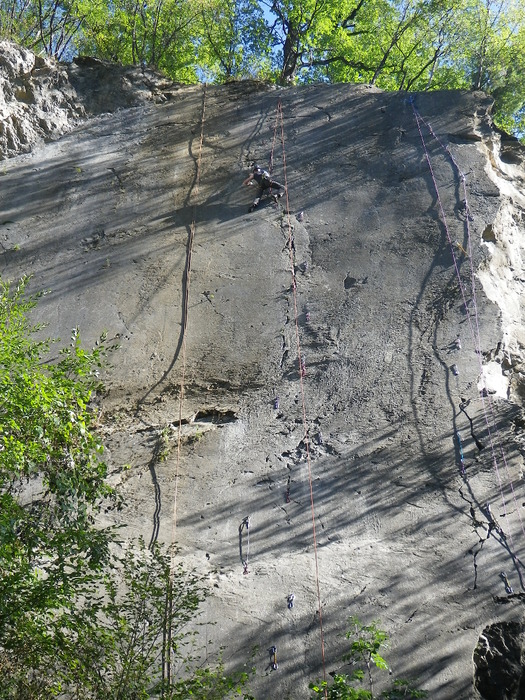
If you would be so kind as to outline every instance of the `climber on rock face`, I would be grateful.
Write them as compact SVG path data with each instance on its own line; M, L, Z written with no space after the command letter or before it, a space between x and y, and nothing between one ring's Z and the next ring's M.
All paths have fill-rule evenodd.
M250 212L254 210L258 205L262 196L265 195L271 196L275 202L285 194L285 187L281 184L271 179L270 173L254 163L253 169L249 176L243 181L242 185L248 185L255 181L259 188L257 195L250 208Z

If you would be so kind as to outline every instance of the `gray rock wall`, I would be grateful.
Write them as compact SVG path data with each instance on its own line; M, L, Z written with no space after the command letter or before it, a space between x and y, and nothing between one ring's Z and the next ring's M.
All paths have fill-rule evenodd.
M131 66L121 67L111 63L87 57L77 57L68 65L36 54L9 41L0 41L0 160L30 151L35 145L60 137L92 115L106 113L150 102L161 103L170 98L177 85L148 69Z
M521 632L524 583L522 353L523 150L491 130L489 99L468 93L386 94L366 87L318 85L277 91L250 83L179 89L165 105L145 105L90 119L57 141L6 161L2 192L2 276L33 273L32 287L50 290L36 314L49 322L48 332L65 338L77 323L88 344L105 329L122 344L106 380L110 389L99 410L113 477L126 502L124 511L106 516L124 525L127 535L178 542L181 560L208 576L210 596L203 612L200 642L203 657L213 658L222 644L227 665L248 662L253 647L257 698L306 698L308 681L323 674L318 594L321 600L326 673L340 669L348 616L377 621L392 636L386 655L396 677L414 678L437 699L481 697L479 639L493 622ZM254 160L266 166L272 158L274 176L288 185L288 197L247 212L254 192L240 186ZM271 671L267 649L277 645L279 669ZM170 454L162 463L155 460L160 439ZM507 595L502 570L514 592ZM240 525L250 515L249 533Z

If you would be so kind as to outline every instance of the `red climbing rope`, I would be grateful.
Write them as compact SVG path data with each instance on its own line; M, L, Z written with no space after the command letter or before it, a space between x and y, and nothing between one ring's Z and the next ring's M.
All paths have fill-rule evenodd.
M277 119L279 120L283 162L283 167L288 235L288 245L290 260L290 267L292 279L292 293L295 322L295 330L301 399L304 437L308 473L312 523L316 586L318 607L323 680L326 681L325 649L319 575L319 564L318 559L315 510L308 423L307 419L304 381L306 372L305 367L305 362L301 347L299 329L299 319L297 299L297 282L294 261L294 249L290 211L288 189L283 113L281 100L279 99L277 110ZM325 698L329 697L325 687ZM273 161L273 146L272 148L272 163Z
M477 305L475 277L473 262L470 224L471 216L466 185L466 177L450 150L436 135L431 127L421 116L412 101L412 106L418 130L436 194L442 220L450 247L456 273L475 353L478 358L481 382L484 380L478 309ZM436 178L434 174L429 154L420 124L425 125L431 135L448 155L456 171L462 186L467 244L467 252L460 246L469 260L470 270L472 314L470 310L465 291L442 203ZM499 437L493 403L488 392L484 391L487 387L483 387L480 394L484 418L488 436L495 473L501 498L504 515L507 516L507 508L491 427L487 411L485 399L487 398L492 420L492 425L506 473L512 496L523 534L525 535L525 530L503 446ZM513 547L512 536L509 531L509 539Z

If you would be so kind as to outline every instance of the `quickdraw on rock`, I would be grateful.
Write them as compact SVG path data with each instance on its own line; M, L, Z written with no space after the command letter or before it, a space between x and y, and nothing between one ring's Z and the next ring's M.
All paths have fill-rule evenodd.
M301 369L300 371L301 375L302 378L306 377L306 365L304 355L301 359L300 365Z
M270 666L272 670L276 670L278 669L277 658L276 653L277 655L277 650L276 646L272 646L269 650L270 658Z
M462 476L466 476L466 469L463 451L461 435L460 435L459 431L456 431L455 434L459 455L460 468L460 472Z
M489 523L488 535L487 538L491 533L494 529L502 539L502 540L506 541L506 535L500 525L496 518L493 514L489 503L486 503L483 509L483 511Z
M287 600L287 604L289 609L292 609L294 606L295 594L292 593L288 595Z
M249 573L248 567L249 555L250 541L249 536L250 520L250 516L246 516L242 521L239 527L239 546L240 556L241 562L243 566L243 574L245 575ZM243 547L243 532L246 528L247 543L246 548L246 556L244 556Z
M292 477L288 476L286 492L285 493L285 501L286 503L290 503L290 488L291 478Z
M500 574L500 577L503 581L505 586L505 590L508 595L513 594L513 589L510 584L507 576L505 572L503 570Z

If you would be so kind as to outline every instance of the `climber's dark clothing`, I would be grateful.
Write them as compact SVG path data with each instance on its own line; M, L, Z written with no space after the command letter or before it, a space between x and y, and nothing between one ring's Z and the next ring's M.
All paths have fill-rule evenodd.
M270 174L265 170L259 168L252 173L252 180L255 180L259 186L258 199L264 194L270 194L273 189L277 194L284 190L284 186L271 178Z
M257 183L259 189L257 195L253 201L251 209L255 208L259 204L260 200L263 195L272 196L276 199L283 196L285 189L284 185L272 179L268 171L258 167L254 167L253 172L244 180L243 184L247 185L254 181Z

